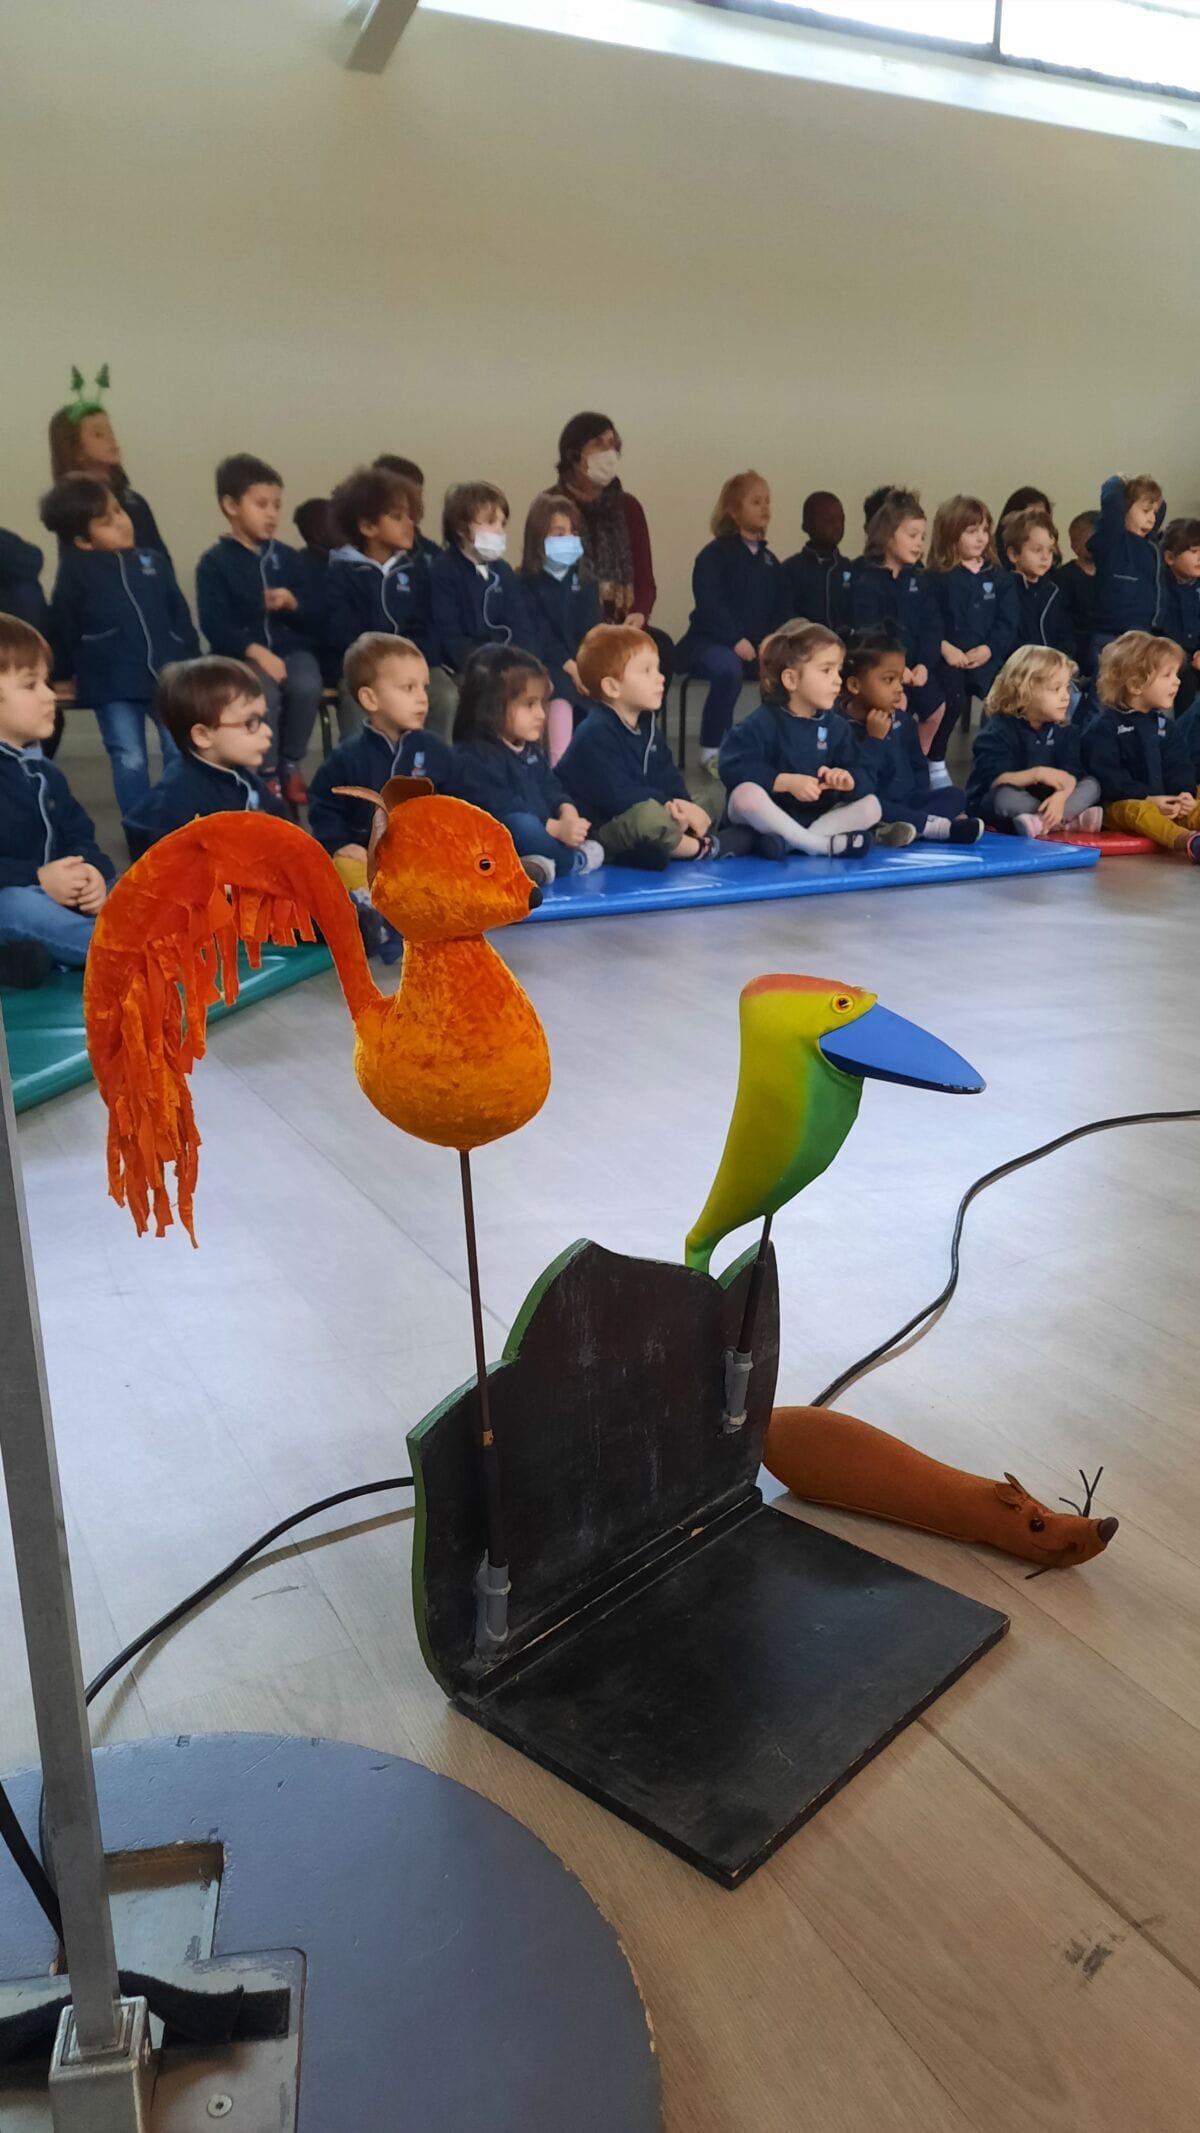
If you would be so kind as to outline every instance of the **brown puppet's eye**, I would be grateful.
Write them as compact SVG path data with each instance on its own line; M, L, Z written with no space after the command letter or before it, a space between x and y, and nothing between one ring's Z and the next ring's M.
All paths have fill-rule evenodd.
M1045 1531L1045 1521L1039 1517L1032 1517L1029 1523L1029 1530L1035 1533L1039 1533Z

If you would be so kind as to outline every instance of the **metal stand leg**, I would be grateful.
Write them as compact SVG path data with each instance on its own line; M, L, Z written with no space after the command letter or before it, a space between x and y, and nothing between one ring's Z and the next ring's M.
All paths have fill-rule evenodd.
M141 2125L141 2053L134 2010L145 2002L121 2003L85 1703L60 1487L28 1238L7 1052L0 1018L0 1420L0 1440L44 1781L48 1848L60 1903L73 2001L58 2047L74 2064L76 2082L93 2060L113 2108L99 2103L86 2121L91 2133L125 2133ZM55 2124L84 2126L85 2118L76 2114Z
M491 1419L469 1151L460 1151L460 1167L477 1378L481 1477L483 1481L487 1548L476 1578L476 1651L482 1655L493 1651L505 1642L508 1632L508 1598L510 1589L499 1459Z

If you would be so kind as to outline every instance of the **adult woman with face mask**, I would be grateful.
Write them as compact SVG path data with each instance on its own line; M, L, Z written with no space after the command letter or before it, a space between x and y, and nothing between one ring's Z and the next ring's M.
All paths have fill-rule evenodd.
M619 475L621 439L608 415L587 410L569 420L559 438L556 486L577 504L582 518L585 550L599 594L603 619L646 629L656 643L665 678L669 684L674 668L674 645L665 632L651 626L650 617L656 595L649 532L640 502L623 488Z

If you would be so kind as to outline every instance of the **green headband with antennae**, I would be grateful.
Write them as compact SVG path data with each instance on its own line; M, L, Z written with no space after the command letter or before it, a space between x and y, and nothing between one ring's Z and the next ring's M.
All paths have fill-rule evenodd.
M106 362L95 375L94 389L90 396L85 390L85 383L82 372L73 365L71 373L71 386L74 397L66 406L65 413L69 420L76 424L89 414L106 412L103 402L103 396L109 388L110 378L109 366Z

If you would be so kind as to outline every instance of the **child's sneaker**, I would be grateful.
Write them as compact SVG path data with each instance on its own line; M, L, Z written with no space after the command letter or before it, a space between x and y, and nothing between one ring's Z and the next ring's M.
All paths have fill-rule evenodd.
M365 952L369 960L383 955L387 937L392 931L380 914L376 912L371 902L369 889L364 887L350 892L351 900L354 905Z
M553 861L546 855L536 853L520 855L520 863L526 873L533 882L541 888L548 888L556 880L556 869Z
M280 783L284 800L293 808L298 809L307 805L309 796L307 786L298 765L280 760Z
M754 847L758 856L774 861L783 861L791 857L797 856L796 851L781 835L774 833L755 833Z
M605 862L605 854L603 846L598 841L588 838L577 849L573 871L577 873L590 873L602 867Z
M1018 814L1012 818L1015 831L1020 835L1033 839L1042 838L1046 833L1044 820L1039 812L1031 811Z
M711 859L726 859L751 855L755 850L757 841L754 832L742 825L726 824L719 831L709 834L707 856Z
M916 840L917 834L916 828L911 822L903 821L881 822L875 829L875 842L886 848L903 848L909 846Z
M1099 833L1103 827L1103 807L1096 804L1081 811L1069 826L1071 830L1081 834L1092 835Z
M950 825L948 842L959 845L975 845L985 832L985 824L982 819L963 815L952 820Z

